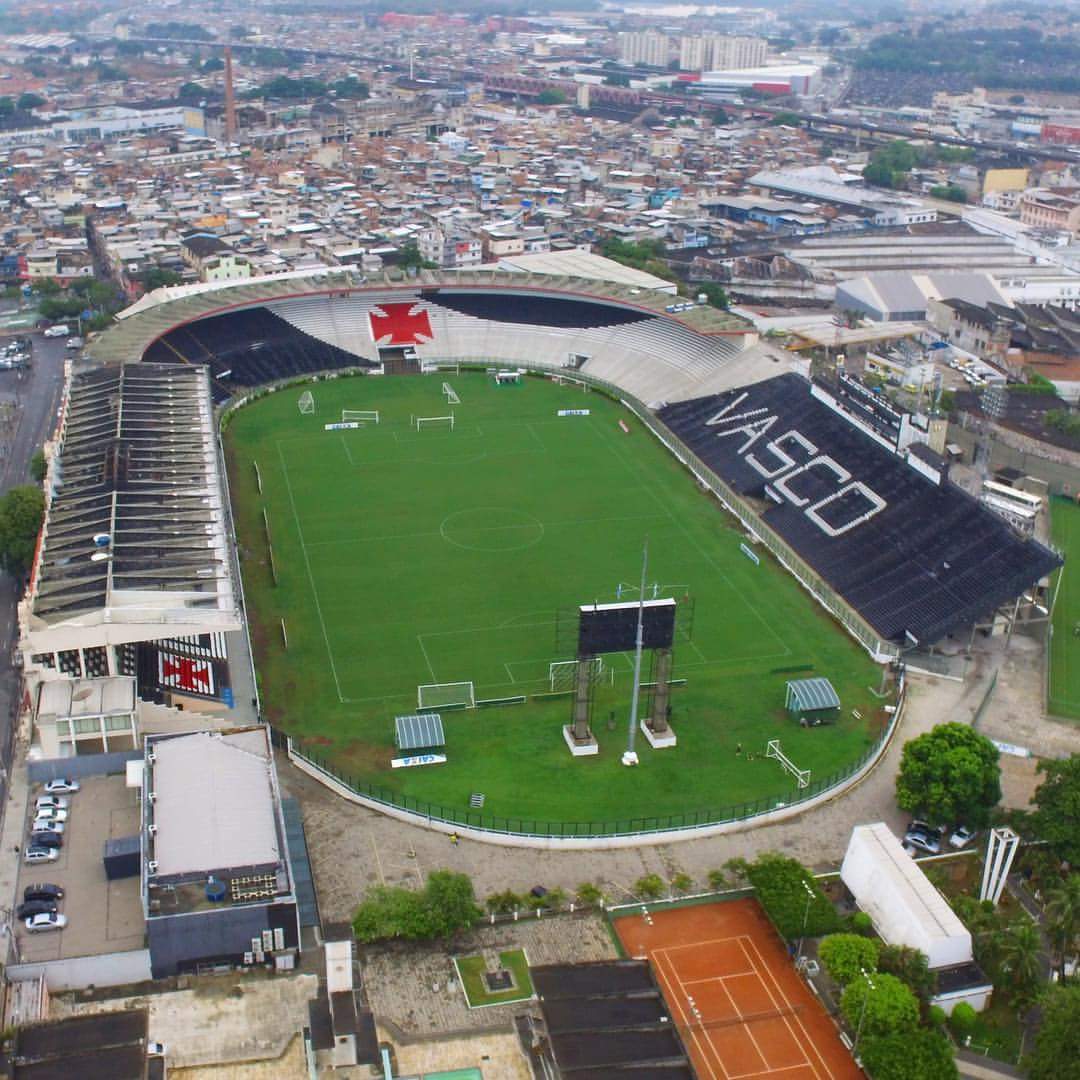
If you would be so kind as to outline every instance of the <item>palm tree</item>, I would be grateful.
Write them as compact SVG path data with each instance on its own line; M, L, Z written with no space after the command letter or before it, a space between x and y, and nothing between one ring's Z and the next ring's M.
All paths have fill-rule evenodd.
M1046 919L1046 929L1057 955L1060 978L1064 979L1066 958L1080 951L1080 874L1073 873L1048 891L1045 909Z
M1029 1002L1042 976L1042 940L1037 924L1027 919L1010 925L1001 937L999 951L1001 971L1009 976L1009 992L1019 1006Z

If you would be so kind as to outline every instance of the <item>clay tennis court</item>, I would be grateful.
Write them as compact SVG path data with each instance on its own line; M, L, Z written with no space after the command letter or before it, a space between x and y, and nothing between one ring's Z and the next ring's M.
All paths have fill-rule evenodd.
M754 899L746 899L623 916L613 922L619 938L630 957L648 958L700 1080L748 1080L776 1075L784 1080L856 1080L864 1076L840 1040L836 1026L796 970L781 940Z

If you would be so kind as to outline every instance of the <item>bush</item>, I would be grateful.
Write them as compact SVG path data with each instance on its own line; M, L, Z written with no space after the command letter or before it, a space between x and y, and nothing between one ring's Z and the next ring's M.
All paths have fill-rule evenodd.
M605 895L600 887L594 883L590 882L583 882L576 888L576 898L579 903L586 905L600 905L605 898Z
M693 888L693 880L689 875L684 872L677 872L671 879L671 887L674 892L681 894L686 894Z
M656 873L642 876L635 884L633 891L635 895L644 900L654 900L662 897L665 891L664 881Z
M843 986L857 978L862 970L871 971L876 970L878 955L878 942L856 934L836 933L823 939L818 949L818 955L831 977Z
M928 1010L928 1018L931 1026L939 1029L945 1026L948 1021L948 1016L943 1008L937 1005L931 1005Z
M443 938L473 926L482 916L482 910L476 905L471 881L467 875L443 870L431 872L423 891L419 892L399 887L377 886L370 890L358 908L353 921L354 934L361 943L391 938L418 939Z
M789 940L802 936L816 937L839 930L839 919L832 905L822 892L813 876L796 860L774 853L766 852L748 866L747 876L765 910L782 936ZM808 906L807 886L814 895Z
M511 914L524 906L523 897L509 889L490 895L484 903L490 913L497 914Z
M44 480L47 470L47 465L45 455L43 449L37 449L31 457L29 469L32 479L39 483Z
M850 917L850 924L852 931L860 935L866 936L873 933L873 923L871 917L865 912L861 911L857 911Z
M859 977L846 986L841 999L841 1010L852 1030L859 1030L866 1036L886 1036L914 1031L919 1022L919 1006L916 997L908 987L894 976L877 972L871 979Z
M724 871L715 869L708 872L707 879L710 889L717 892L726 890L730 885Z
M934 990L935 978L928 966L928 959L925 954L918 950L907 946L887 945L880 949L878 957L878 971L894 975L907 985L922 1002L928 1001Z
M977 1014L973 1007L967 1002L960 1002L954 1008L948 1022L951 1030L957 1039L962 1042L971 1036L977 1023Z

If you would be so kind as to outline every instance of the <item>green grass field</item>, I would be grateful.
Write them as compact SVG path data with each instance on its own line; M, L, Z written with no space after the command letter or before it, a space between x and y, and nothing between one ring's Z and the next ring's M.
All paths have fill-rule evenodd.
M1080 564L1080 508L1073 500L1057 497L1051 501L1051 525L1053 542L1065 555L1065 565L1059 573L1052 623L1053 631L1049 659L1049 677L1048 710L1052 715L1080 719L1080 636L1076 633L1080 623L1080 579L1077 575L1077 568Z
M794 781L761 754L773 736L795 762L821 780L860 757L881 728L877 667L762 550L760 567L739 551L743 536L721 509L629 412L603 396L530 378L521 387L495 387L483 373L346 378L313 384L317 415L299 415L297 386L250 404L232 417L225 439L257 669L265 714L359 783L377 783L401 795L467 810L470 792L485 793L487 813L552 821L593 821L721 807L794 790ZM557 613L587 601L614 601L619 585L639 581L643 540L649 538L649 580L665 595L694 597L692 634L675 645L675 677L688 680L672 697L678 748L655 752L639 737L640 769L621 767L631 688L632 657L611 655L597 695L594 729L602 748L597 757L572 760L561 735L571 710L568 697L445 714L447 765L391 770L394 715L416 711L418 684L473 681L478 699L548 691L549 663L571 658L572 642L556 643ZM814 673L830 677L843 702L838 724L801 730L783 710L785 680ZM409 417L447 414L443 379L459 394L455 431L413 428ZM326 432L343 408L380 410L381 424L358 430ZM268 514L278 585L271 580L263 511ZM558 418L558 408L588 408L592 415Z
M512 974L514 983L513 988L502 991L489 991L484 981L484 975L487 970L484 957L479 955L455 958L454 962L461 980L469 1007L476 1008L527 1000L534 995L527 958L523 949L514 949L498 954L502 969Z

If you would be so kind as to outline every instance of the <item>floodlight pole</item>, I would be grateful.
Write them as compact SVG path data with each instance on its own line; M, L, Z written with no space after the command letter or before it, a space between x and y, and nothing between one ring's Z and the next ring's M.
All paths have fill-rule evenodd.
M629 721L627 750L622 763L629 765L636 764L637 760L634 748L637 730L641 664L643 648L643 634L645 591L648 555L648 542L646 537L643 549L643 556L637 620L631 708Z

